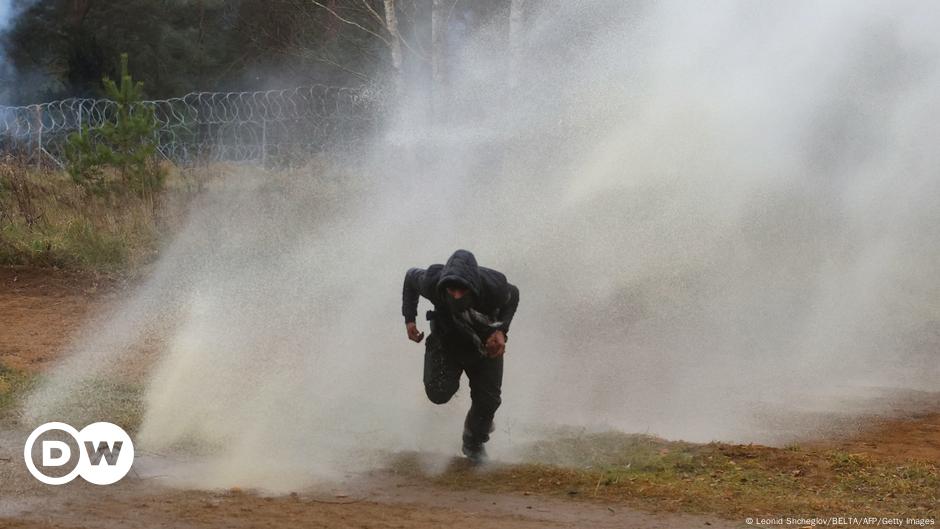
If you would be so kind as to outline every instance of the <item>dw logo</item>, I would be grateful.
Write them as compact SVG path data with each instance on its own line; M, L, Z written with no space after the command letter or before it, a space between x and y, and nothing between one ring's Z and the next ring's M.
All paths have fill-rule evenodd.
M68 424L57 422L49 422L35 429L27 439L24 450L24 457L27 468L34 477L45 484L59 485L71 482L79 475L88 482L99 485L108 485L119 481L130 471L134 457L134 448L131 439L123 429L113 423L101 422L93 423L78 431ZM33 452L34 446L41 436L53 437L45 434L56 431L63 432L72 438L67 440L45 439L41 441L41 464L51 475L45 473L37 467ZM72 447L69 441L73 441L78 456L74 462ZM62 469L71 463L75 464L74 468L64 473ZM55 473L50 469L59 469Z

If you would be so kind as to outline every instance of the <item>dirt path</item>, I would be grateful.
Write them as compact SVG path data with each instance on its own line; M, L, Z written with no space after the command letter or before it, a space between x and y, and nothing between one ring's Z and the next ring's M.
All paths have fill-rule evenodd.
M0 527L13 529L64 528L110 529L115 528L272 528L277 527L334 528L409 528L468 527L485 529L576 528L735 528L743 525L711 516L640 512L618 504L554 498L522 493L494 494L471 491L457 491L433 485L418 478L400 476L388 471L374 471L287 495L267 496L236 490L182 490L163 485L159 475L147 476L145 468L159 466L159 462L141 461L142 477L132 474L114 486L97 487L78 480L65 486L53 487L41 485L30 477L20 461L24 432L0 432Z
M729 528L741 525L711 517L645 513L618 506L517 494L491 494L440 489L424 483L379 472L287 496L267 497L235 491L190 491L165 488L155 481L130 479L111 487L98 488L78 482L51 490L40 490L0 496L0 528L75 528L104 529L130 527L139 528L252 528L256 527L369 528L410 528L455 527L522 529L541 527L576 528Z
M112 279L92 277L51 270L36 270L0 267L0 364L17 370L42 371L52 363L65 343L90 315L119 294L120 284Z

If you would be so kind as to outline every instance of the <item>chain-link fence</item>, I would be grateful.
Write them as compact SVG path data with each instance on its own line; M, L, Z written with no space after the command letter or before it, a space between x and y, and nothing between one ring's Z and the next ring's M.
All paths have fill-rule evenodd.
M179 164L218 161L250 161L280 163L301 159L338 147L347 148L360 144L376 128L381 108L381 93L367 88L346 88L317 85L290 89L253 92L196 92L177 98L141 102L152 108L157 121L156 134L159 151L165 158ZM62 167L64 146L70 134L83 132L114 120L117 107L115 102L105 99L71 99L19 107L0 106L0 151L25 151L36 164L52 163Z

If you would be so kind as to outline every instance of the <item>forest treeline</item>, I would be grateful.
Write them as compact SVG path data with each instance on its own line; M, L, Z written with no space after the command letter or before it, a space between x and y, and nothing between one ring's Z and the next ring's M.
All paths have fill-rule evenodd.
M194 91L256 90L312 83L344 86L426 79L430 83L444 75L447 56L465 35L480 27L501 28L493 33L504 36L508 47L513 20L517 21L525 8L523 0L41 0L14 0L15 17L1 36L6 62L0 83L0 104L24 104L70 97L102 96L102 77L117 75L121 53L127 53L134 76L143 81L146 97L162 99Z

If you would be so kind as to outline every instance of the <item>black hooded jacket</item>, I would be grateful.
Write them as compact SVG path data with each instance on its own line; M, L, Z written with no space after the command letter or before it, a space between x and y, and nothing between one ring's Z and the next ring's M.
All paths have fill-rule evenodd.
M457 250L444 265L438 264L431 265L428 269L410 268L405 275L402 298L402 313L407 324L416 320L419 297L424 296L435 306L435 313L447 314L448 307L444 300L444 285L450 283L460 283L472 292L475 300L473 308L501 324L497 329L507 333L519 301L519 292L516 286L510 284L503 273L487 268L478 266L474 255L466 250Z

